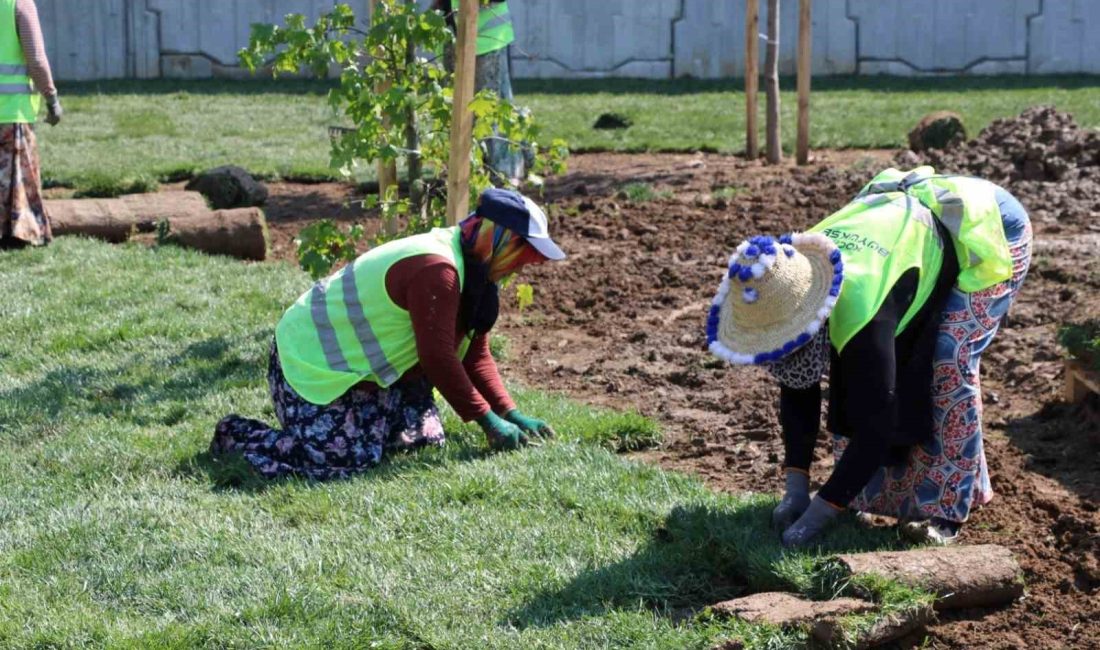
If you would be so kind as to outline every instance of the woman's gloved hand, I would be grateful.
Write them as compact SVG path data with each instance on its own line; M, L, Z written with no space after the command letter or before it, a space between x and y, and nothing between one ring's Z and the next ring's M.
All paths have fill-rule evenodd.
M60 123L62 117L64 112L61 106L59 98L55 95L47 100L47 111L46 122L53 127Z
M514 450L529 443L529 439L520 427L499 417L490 411L476 421L485 434L490 447L495 450Z
M518 426L526 433L530 435L536 435L547 439L555 437L556 434L550 425L545 421L527 416L516 409L514 409L505 414L504 418L508 421Z

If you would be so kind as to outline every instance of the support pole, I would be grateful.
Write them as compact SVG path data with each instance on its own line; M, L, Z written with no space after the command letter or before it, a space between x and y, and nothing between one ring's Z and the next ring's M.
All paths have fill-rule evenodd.
M380 203L386 200L389 188L393 187L395 193L398 183L396 161L386 161L379 159L376 163L376 168L379 186L379 199ZM398 225L395 219L391 219L384 224L385 234L392 235L397 233ZM372 22L381 0L370 0L369 5L370 17ZM389 81L379 84L376 88L376 93L381 94L387 92L391 85ZM389 118L383 118L383 128L388 129L390 125Z
M806 165L809 161L809 108L812 72L812 41L811 37L812 21L811 0L800 0L799 29L799 36L797 58L797 75L798 109L796 157L798 165Z
M478 0L460 0L460 9L456 17L457 39L455 54L455 67L453 105L447 187L447 225L455 225L467 215L469 204L470 158L472 143L472 132L473 116L468 107L473 98L476 64L476 47L479 4Z
M779 164L782 160L782 154L780 136L780 107L778 61L779 39L779 0L768 0L767 38L765 72L767 103L766 128L766 159L769 164Z
M746 0L745 49L746 47L745 68L746 122L746 158L751 160L759 157L758 130L758 102L757 98L759 83L759 61L758 50L759 28L759 0Z

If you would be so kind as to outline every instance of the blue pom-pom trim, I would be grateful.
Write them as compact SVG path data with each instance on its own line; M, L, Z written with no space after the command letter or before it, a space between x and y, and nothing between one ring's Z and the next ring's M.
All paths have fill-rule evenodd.
M707 335L708 343L714 342L717 338L717 332L719 324L720 305L712 305L709 312L707 322Z
M745 250L743 255L748 258L755 258L759 256L761 252L760 247L755 244L751 245Z
M744 303L750 304L755 303L759 298L759 293L757 289L752 287L745 287L743 291L742 298Z
M778 240L781 244L785 244L789 245L793 244L793 239L792 234L788 233L780 236Z
M831 263L836 264L841 263L841 254L839 250L834 250L831 254L829 259Z
M729 269L728 277L732 279L737 277L742 267L740 264L736 262L730 266Z
M753 277L753 273L751 267L747 266L743 266L739 272L738 277L741 282L745 282L749 280Z
M800 347L806 344L811 340L812 336L808 333L803 333L801 334L794 340L796 347Z

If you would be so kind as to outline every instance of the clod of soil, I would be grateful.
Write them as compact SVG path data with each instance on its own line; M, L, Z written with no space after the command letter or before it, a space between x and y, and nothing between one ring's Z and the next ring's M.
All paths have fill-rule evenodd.
M966 141L967 134L960 115L950 111L938 111L926 115L908 134L909 148L916 153L930 149L943 149Z
M268 189L264 184L257 181L245 169L235 166L223 166L203 172L186 185L186 190L199 192L205 196L213 208L218 210L262 206L268 198Z
M628 116L618 113L604 113L599 116L593 126L594 129L608 130L625 129L633 125L633 120Z

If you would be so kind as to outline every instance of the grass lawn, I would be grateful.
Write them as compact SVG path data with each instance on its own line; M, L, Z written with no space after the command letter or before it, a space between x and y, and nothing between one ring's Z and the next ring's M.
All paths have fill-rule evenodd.
M205 452L214 421L231 411L273 420L264 377L266 350L281 309L310 283L286 264L248 265L171 248L121 247L63 238L47 249L0 253L0 321L5 325L0 377L0 647L7 648L368 648L707 648L725 636L742 635L754 647L788 648L804 634L714 620L697 609L720 599L759 589L785 588L824 598L843 588L813 553L784 554L767 525L772 496L713 494L696 480L625 460L608 448L651 441L656 429L640 416L596 410L537 392L516 390L519 404L556 424L562 439L542 447L504 454L487 454L479 433L448 416L446 447L394 458L359 479L320 484L291 480L264 484L238 459L212 459ZM847 522L829 538L828 550L895 546L893 535L860 531ZM913 607L925 597L885 583L855 584L892 608Z
M264 176L330 178L327 127L338 122L327 103L328 81L241 81L130 81L62 84L67 116L60 128L39 127L46 182L83 188L124 187L140 190L158 179L186 176L195 170L232 162ZM564 137L575 150L670 151L707 150L738 153L744 149L744 99L741 80L716 81L588 80L552 81L517 81L518 100L532 109L547 137ZM1073 113L1083 126L1100 127L1100 77L1079 75L1044 77L961 77L945 78L825 77L814 80L810 141L815 148L894 147L905 145L907 131L928 111L943 109L958 111L974 134L995 118L1014 116L1028 106L1045 103ZM784 80L783 109L785 147L793 149L796 106L792 80ZM635 122L629 129L610 132L590 128L603 112L622 112ZM760 120L763 125L764 97L760 95Z

